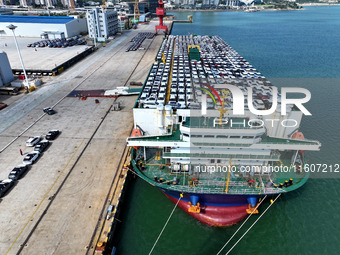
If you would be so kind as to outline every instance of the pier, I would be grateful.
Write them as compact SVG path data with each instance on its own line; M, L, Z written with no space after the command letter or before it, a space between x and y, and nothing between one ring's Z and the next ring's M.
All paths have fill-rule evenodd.
M25 155L34 149L24 145L29 136L45 135L50 129L60 129L61 133L40 158L1 200L1 206L7 209L0 212L2 234L0 238L0 249L3 254L30 254L43 253L68 254L71 250L73 254L94 254L104 235L99 235L101 229L108 233L118 211L122 196L121 191L125 181L124 163L128 153L126 146L126 139L130 134L133 123L132 109L137 97L136 95L116 98L104 97L81 100L76 97L66 97L74 90L106 90L129 85L131 81L143 83L162 41L162 35L143 41L143 51L125 52L126 46L138 32L154 31L155 21L147 25L141 25L136 30L128 31L119 36L102 48L70 67L58 76L48 78L47 83L28 95L19 95L15 97L0 96L1 101L8 103L8 107L0 112L0 118L7 120L0 123L0 160L1 164L0 179L6 179L10 170L23 161L19 151L19 147ZM51 116L43 113L43 107L53 107L57 113ZM107 210L110 204L113 209L107 221ZM122 106L118 109L114 106L118 103ZM115 224L121 224L117 220Z
M192 15L188 15L188 19L186 20L177 20L176 21L175 16L169 16L166 18L171 18L167 20L172 21L172 23L193 23L193 20Z

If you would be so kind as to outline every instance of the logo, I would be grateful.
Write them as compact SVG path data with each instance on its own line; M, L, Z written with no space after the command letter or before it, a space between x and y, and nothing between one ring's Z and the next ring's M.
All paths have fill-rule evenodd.
M245 109L245 99L243 91L235 85L221 84L216 85L214 88L206 84L202 84L209 89L203 88L198 88L207 94L202 95L202 115L207 115L207 95L211 97L215 105L221 113L221 115L228 111L224 107L224 100L222 101L216 89L222 90L224 94L227 90L228 95L232 94L233 102L232 101L233 111L233 115L244 115ZM311 98L311 94L309 90L303 88L291 87L282 87L281 90L281 115L287 115L287 105L293 105L299 109L304 115L313 115L302 105L308 102ZM259 110L255 108L253 100L253 92L252 87L247 87L247 105L250 112L256 115L261 115L261 116L273 114L277 108L278 102L278 89L272 85L272 104L270 109ZM301 94L305 97L300 98L288 99L287 96L290 93ZM218 105L214 96L216 96L221 106L219 109Z

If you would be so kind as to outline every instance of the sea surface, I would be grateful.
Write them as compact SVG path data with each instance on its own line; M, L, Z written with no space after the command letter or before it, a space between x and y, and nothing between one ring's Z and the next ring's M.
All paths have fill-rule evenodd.
M340 163L340 12L340 6L332 7L308 7L300 11L258 12L254 13L234 12L202 12L172 13L178 19L187 19L187 15L193 15L194 24L175 24L172 31L174 35L186 34L219 35L275 85L279 87L302 87L310 90L312 97L306 107L313 115L303 117L301 130L306 138L318 140L322 143L321 151L305 153L310 163L334 165ZM324 174L312 175L305 186L296 191L280 197L277 201L255 225L230 253L246 255L263 254L318 254L336 255L340 253L340 173ZM132 182L125 197L119 232L115 239L118 253L124 255L148 254L174 206L161 192L141 179ZM152 254L169 255L205 255L216 254L241 224L226 228L212 228L204 225L177 208L156 246ZM254 215L244 226L229 245L224 249L222 254L226 254L231 247L260 215ZM269 205L268 201L261 205L260 213Z

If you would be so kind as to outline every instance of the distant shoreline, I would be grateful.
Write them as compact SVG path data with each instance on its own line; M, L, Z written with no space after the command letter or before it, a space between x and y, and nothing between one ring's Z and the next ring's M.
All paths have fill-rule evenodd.
M244 12L244 10L242 9L166 9L167 12ZM318 6L340 6L340 3L333 4L323 3L306 3L304 4L299 4L297 5L303 7ZM259 9L256 11L287 11L304 10L303 8L301 9L302 8L293 9L295 8L280 9L262 8L264 9Z
M306 3L302 4L297 4L300 6L340 6L340 4L338 3L331 4L325 3Z
M242 9L234 9L236 10L230 9L193 9L176 9L174 10L166 10L166 12L203 12L244 12L244 10ZM301 9L297 9L289 8L287 9L258 9L257 12L266 11L290 11L303 10L303 8Z

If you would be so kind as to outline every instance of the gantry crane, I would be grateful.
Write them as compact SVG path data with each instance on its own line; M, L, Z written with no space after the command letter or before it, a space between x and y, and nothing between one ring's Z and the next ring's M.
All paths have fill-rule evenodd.
M157 34L157 31L160 30L165 30L165 34L169 33L168 32L168 27L163 24L163 19L165 15L165 12L163 0L159 0L159 8L156 9L156 13L158 17L159 15L159 26L158 24L155 28L155 34Z
M138 0L135 0L134 11L134 22L137 23L139 22L140 12L139 14L139 9Z
M70 9L75 10L75 5L73 0L70 0Z

